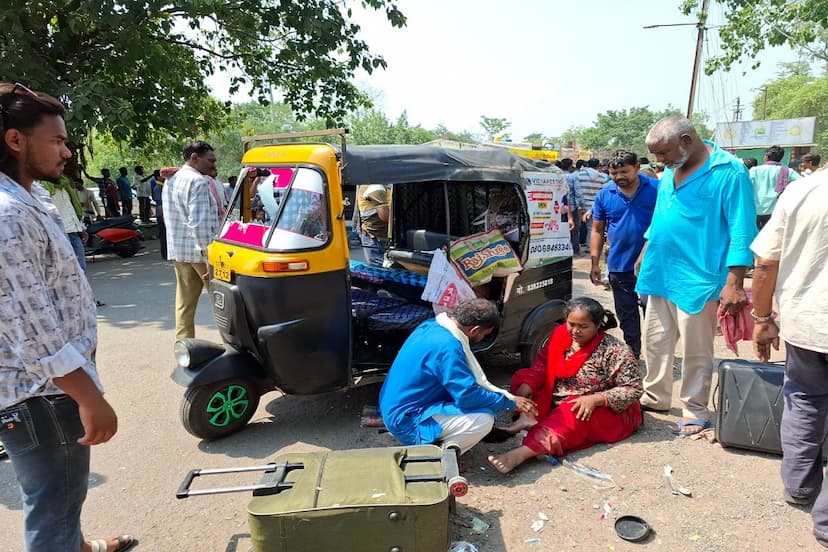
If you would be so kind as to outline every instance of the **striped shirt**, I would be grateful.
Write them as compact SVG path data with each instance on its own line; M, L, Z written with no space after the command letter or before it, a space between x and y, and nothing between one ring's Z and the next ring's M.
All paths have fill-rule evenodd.
M586 211L591 211L593 207L594 201L597 194L603 187L610 180L608 176L592 168L584 167L577 173L583 197L583 209Z
M51 381L82 368L102 391L94 360L97 343L96 328L96 309L91 289L79 265L46 190L34 182L31 193L4 174L0 172L0 290L0 410L35 396L65 393Z
M219 229L218 207L212 195L207 177L185 163L178 172L167 180L163 187L164 220L167 234L168 260L189 263L206 263L206 249Z

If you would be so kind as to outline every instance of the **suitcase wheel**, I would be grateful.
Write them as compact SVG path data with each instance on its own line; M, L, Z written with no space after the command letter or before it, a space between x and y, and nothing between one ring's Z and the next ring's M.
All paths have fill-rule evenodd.
M448 483L450 494L455 497L461 497L466 495L468 491L468 484L465 478L458 476L459 477L454 477L449 480Z

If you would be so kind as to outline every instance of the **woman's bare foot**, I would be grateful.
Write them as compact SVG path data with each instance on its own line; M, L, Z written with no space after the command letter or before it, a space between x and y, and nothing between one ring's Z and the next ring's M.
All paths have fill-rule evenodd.
M498 471L502 474L506 474L530 458L537 456L537 453L525 446L521 446L499 455L492 455L488 456L489 463Z
M538 423L535 417L527 413L521 413L518 419L509 426L503 429L512 434L516 434L524 430L528 430L529 429Z

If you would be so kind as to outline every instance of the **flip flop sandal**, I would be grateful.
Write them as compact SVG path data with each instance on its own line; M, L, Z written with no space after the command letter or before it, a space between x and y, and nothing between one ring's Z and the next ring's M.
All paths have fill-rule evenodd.
M118 545L114 552L124 552L132 548L139 542L133 536L124 534L117 537ZM108 540L110 539L99 539L91 541L90 540L91 552L107 552Z
M7 454L5 447L1 442L0 444L0 459L6 458Z
M711 428L711 423L706 420L698 420L698 419L686 421L679 419L676 423L678 428L672 431L673 435L685 437L697 434L706 429ZM682 431L682 429L687 427L692 427L692 429L688 431Z

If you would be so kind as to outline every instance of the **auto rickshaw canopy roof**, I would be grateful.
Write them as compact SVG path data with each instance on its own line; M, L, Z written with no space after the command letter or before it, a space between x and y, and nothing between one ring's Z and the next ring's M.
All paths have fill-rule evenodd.
M454 181L467 182L484 181L511 183L521 186L523 182L522 173L539 171L560 172L559 168L542 161L534 161L516 156L504 149L480 147L454 148L425 145L376 145L354 146L348 145L345 152L344 182L351 185L372 184L386 185L433 181Z

